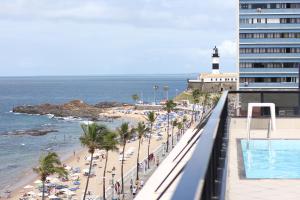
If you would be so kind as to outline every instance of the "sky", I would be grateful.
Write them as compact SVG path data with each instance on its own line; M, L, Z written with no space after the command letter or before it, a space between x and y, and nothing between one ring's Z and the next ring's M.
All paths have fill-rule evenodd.
M235 39L236 29L235 19L236 7L234 0L211 0L207 1L197 0L0 0L0 76L28 76L51 75L91 75L114 74L164 74L197 73L211 70L211 55L213 47L217 44L221 57L220 62L221 72L235 71L235 59L236 43Z

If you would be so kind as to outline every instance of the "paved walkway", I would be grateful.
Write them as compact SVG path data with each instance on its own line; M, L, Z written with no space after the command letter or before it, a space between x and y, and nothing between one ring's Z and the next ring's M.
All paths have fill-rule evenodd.
M229 132L229 152L227 184L227 188L226 196L228 200L300 200L300 179L290 180L292 179L252 179L246 179L240 176L241 168L240 162L242 158L238 148L238 139L243 138L247 138L246 127L246 118L232 118L229 123L230 123ZM271 134L271 138L294 139L300 139L300 118L291 118L289 119L276 119L277 127L277 131ZM251 138L266 138L267 132L265 128L264 130L251 130Z

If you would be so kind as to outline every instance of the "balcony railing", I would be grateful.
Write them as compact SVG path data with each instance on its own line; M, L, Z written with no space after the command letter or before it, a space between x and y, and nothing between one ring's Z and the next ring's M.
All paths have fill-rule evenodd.
M257 23L255 24L240 24L240 29L281 29L279 30L286 29L292 29L296 28L298 29L300 28L300 24L285 24L275 23L269 24L261 23Z
M250 15L261 15L263 16L268 15L272 15L277 14L289 16L291 15L295 15L295 13L299 13L299 9L294 9L291 8L287 9L261 9L258 13L257 9L239 9L240 15L245 15L243 14ZM258 2L260 1L255 1Z
M224 153L226 150L226 145L224 139L226 136L224 131L226 122L227 110L227 96L228 92L224 92L208 121L206 125L195 150L190 160L184 170L183 175L178 186L177 187L172 199L176 200L189 199L224 199L224 183L225 162Z
M254 89L267 88L271 89L282 88L292 88L297 89L298 87L298 83L292 82L282 82L278 83L274 82L266 83L268 82L260 82L262 83L255 82L251 83L252 82L248 83L240 83L240 88L245 89Z
M227 170L227 144L228 140L227 121L227 117L245 117L247 114L248 103L263 102L274 103L276 107L276 117L300 117L300 90L295 91L238 91L224 92L217 105L214 109L211 115L203 129L203 133L200 137L192 156L187 164L184 168L179 182L174 190L172 199L176 200L189 199L196 199L209 200L216 199L221 200L225 199L226 194ZM261 116L265 116L269 117L270 113L268 109L260 108L262 109L253 111L253 117Z
M260 45L264 45L264 47L281 47L282 44L282 47L298 47L300 42L300 38L252 38L250 39L240 39L240 44L241 46L250 47L250 45L253 45L253 47L259 47Z
M258 73L269 73L267 74L271 73L292 74L298 74L299 70L298 68L239 68L239 72L242 73L255 73L253 74Z

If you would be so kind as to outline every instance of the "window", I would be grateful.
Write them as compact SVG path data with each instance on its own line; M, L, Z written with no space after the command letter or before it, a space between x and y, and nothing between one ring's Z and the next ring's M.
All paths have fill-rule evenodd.
M258 18L257 21L257 23L261 23L261 18Z

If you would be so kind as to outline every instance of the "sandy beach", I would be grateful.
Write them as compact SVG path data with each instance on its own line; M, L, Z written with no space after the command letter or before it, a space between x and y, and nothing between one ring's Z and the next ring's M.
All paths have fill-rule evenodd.
M84 192L84 188L86 183L86 176L84 176L83 171L84 169L88 169L89 165L89 161L84 158L88 158L89 156L87 149L82 149L77 151L66 160L62 163L73 169L78 168L82 169L78 175L80 182L79 189L74 193L76 194L72 199L81 199ZM102 195L103 173L104 161L101 157L95 161L95 166L93 169L96 175L90 179L88 191L91 191L91 195L97 196ZM121 177L121 161L119 161L119 151L115 152L109 152L108 158L106 178L106 187L107 189L111 187L110 181L112 176L110 172L113 167L117 168L116 169L116 173L115 180L119 180ZM134 140L136 141L129 142L126 146L125 152L132 149L133 153L124 162L124 176L131 169L136 166L137 153L138 147L138 140ZM39 192L36 188L28 189L24 189L24 185L30 185L36 187L37 183L33 183L38 179L37 175L33 180L22 185L19 189L12 191L10 199L19 199L23 194L27 192L32 191L38 194ZM135 120L145 120L145 115L143 115L143 111L133 111L133 113L126 113L128 114L120 113L115 111L107 112L107 115L120 115L122 119L130 121ZM151 141L150 152L151 153L160 146L166 141L167 135L163 127L163 139L159 140L156 136L152 137ZM140 161L147 158L147 145L148 139L144 138L141 146L140 153ZM74 188L73 181L63 182L63 185L67 185L71 188ZM35 196L34 200L35 199L41 199L41 197ZM51 194L56 193L53 190ZM134 181L135 177L134 175L133 179ZM54 178L55 176L51 176Z

